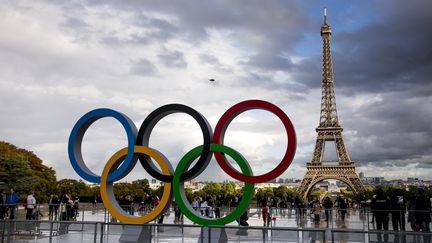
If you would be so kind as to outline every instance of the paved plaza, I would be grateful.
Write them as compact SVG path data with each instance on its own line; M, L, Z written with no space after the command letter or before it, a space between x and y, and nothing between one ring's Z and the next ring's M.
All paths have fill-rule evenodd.
M249 210L249 228L239 228L237 223L233 222L224 229L222 234L218 228L209 228L212 235L224 234L228 242L357 242L378 242L378 236L372 223L370 213L357 210L350 210L343 221L334 210L329 222L325 222L323 213L319 224L315 224L312 216L306 213L304 217L297 217L295 210L274 210L274 219L269 227L263 227L260 210L253 208ZM25 221L18 222L14 225L17 236L10 238L11 242L119 242L125 227L126 226L114 221L103 208L89 208L82 208L76 220L63 223L46 221L46 215L37 224ZM184 217L184 224L174 224L174 213L170 211L165 217L163 226L153 226L149 229L152 233L152 242L199 242L202 228ZM400 234L388 234L389 242L399 242L397 238L402 236ZM416 235L405 235L405 242L424 242L415 240ZM49 231L53 231L53 236L49 237ZM229 211L223 210L222 216Z

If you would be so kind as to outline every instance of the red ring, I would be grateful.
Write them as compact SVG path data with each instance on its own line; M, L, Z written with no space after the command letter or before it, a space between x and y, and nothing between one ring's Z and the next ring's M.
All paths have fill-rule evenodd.
M216 160L222 169L230 176L240 181L250 183L263 183L271 180L282 174L289 166L294 158L296 147L296 139L295 130L288 116L278 107L268 102L260 100L248 100L239 103L233 106L224 113L218 122L215 128L213 138L213 143L223 145L224 134L228 126L233 119L240 114L245 111L253 109L262 109L274 113L282 122L286 131L288 140L286 152L283 158L276 168L265 174L254 176L247 176L239 172L231 166L222 153L215 151L214 153Z

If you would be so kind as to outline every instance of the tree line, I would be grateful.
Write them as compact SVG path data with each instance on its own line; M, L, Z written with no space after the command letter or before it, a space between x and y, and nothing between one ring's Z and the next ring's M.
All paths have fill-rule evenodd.
M100 200L99 185L90 185L81 180L69 179L65 179L57 180L55 171L50 167L44 165L42 160L31 151L19 148L12 144L6 142L0 141L0 189L6 189L13 188L23 199L30 191L34 191L37 200L42 203L47 202L51 194L58 195L65 191L69 191L72 196L78 196L81 202L92 202L96 199ZM152 191L148 179L140 179L130 182L122 182L114 184L114 193L118 199L128 197L135 202L139 202L145 197L162 196L163 186ZM195 191L189 188L185 189L186 196L191 201L197 197L242 197L242 188L236 190L236 185L232 182L225 182L221 183L213 182L209 182L202 189ZM262 188L255 190L254 198L254 202L269 198L275 199L286 202L292 202L297 195L296 188L289 188L283 185L275 188ZM367 186L365 192L361 195L354 195L350 189L340 191L345 197L358 201L372 198L375 193L375 187ZM309 196L315 198L322 197L326 190L318 188L311 191ZM407 196L414 195L417 187L413 186L408 186L403 188ZM383 186L384 193L390 195L394 189L403 187L386 186ZM425 195L432 198L432 192L431 188L425 188Z

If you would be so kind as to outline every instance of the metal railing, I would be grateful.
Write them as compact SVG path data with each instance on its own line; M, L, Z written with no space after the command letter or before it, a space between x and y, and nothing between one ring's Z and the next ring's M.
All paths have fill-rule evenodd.
M131 239L136 239L136 242L164 242L174 240L184 242L199 242L203 243L212 242L255 242L309 242L312 240L315 242L326 242L326 229L303 229L280 227L276 228L262 227L246 227L236 226L204 227L196 225L156 224L138 225L131 225L116 223L90 222L52 221L22 220L4 220L0 221L1 231L1 243L30 240L33 242L73 242L117 242L122 241L122 236ZM145 229L145 239L143 239L143 229ZM125 229L132 228L132 232Z
M252 226L247 228L232 225L221 227L211 227L205 228L191 224L149 224L154 241L160 242L173 237L179 238L184 242L196 242L202 235L201 231L205 229L212 235L215 231L223 229L229 237L230 241L265 242L286 242L287 239L291 239L295 242L302 242L308 239L313 239L317 242L337 242L341 241L354 242L373 242L378 240L379 235L383 241L387 236L393 242L428 242L431 234L427 232L418 232L410 231L409 216L421 211L408 211L386 210L388 218L388 228L392 228L392 215L399 215L405 219L406 231L376 230L376 225L371 223L372 213L369 209L357 210L348 209L345 221L350 229L344 229L345 225L338 214L338 208L331 209L327 225L322 222L325 218L324 209L320 213L321 224L313 224L313 213L308 209L296 209L272 208L272 215L277 217L278 222L272 221L269 227ZM96 242L111 242L120 237L126 225L114 222L111 216L101 204L95 207L90 204L81 204L76 212L72 216L69 221L61 220L67 218L60 215L65 211L60 205L57 217L47 218L48 208L46 204L37 206L34 211L42 213L42 217L38 220L25 220L25 209L19 206L15 214L17 219L0 221L1 242L12 242L17 239L33 238L33 242L51 242L61 236L76 237L79 241L83 236L87 241ZM251 208L249 215L254 217L254 224L262 221L260 208ZM284 227L285 222L290 223L294 227ZM136 215L138 210L134 209L132 213ZM225 208L225 213L229 212L229 208ZM246 229L248 235L242 235ZM205 241L211 237L201 238ZM166 229L164 232L159 229Z
M88 242L101 243L118 242L125 238L134 239L138 242L194 242L198 243L217 242L329 242L403 242L421 243L428 242L432 239L432 232L389 231L340 229L304 229L281 227L262 227L220 226L204 227L196 225L159 224L135 225L130 225L118 223L55 221L25 220L2 220L0 224L0 243L32 241L30 242Z

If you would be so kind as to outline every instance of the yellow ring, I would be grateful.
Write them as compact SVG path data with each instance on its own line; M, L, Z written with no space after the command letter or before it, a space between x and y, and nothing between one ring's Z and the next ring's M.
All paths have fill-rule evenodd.
M100 187L101 195L104 205L114 218L123 223L130 224L144 224L152 221L165 211L171 200L171 183L167 182L164 183L164 188L162 197L159 204L150 212L148 214L138 217L130 215L123 210L115 199L113 188L113 181L107 182L108 173L114 165L121 157L126 155L128 151L127 146L117 152L109 159L102 172L100 183ZM167 164L167 161L162 154L155 150L144 146L134 146L134 153L138 153L145 154L153 158L159 165L163 174L168 175L172 174ZM118 168L119 164L116 165Z

